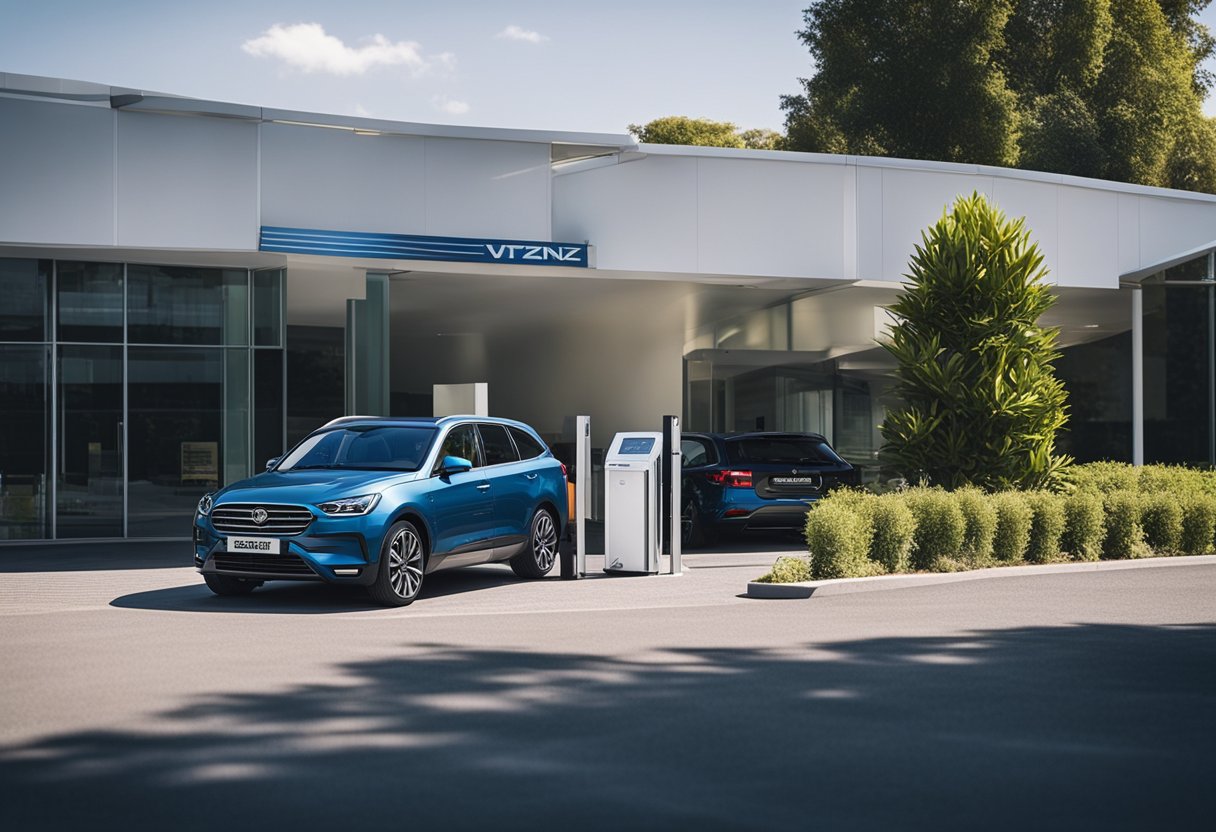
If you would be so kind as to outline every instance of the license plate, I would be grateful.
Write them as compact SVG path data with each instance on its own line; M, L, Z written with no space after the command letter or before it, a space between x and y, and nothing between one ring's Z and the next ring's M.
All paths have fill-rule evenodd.
M819 481L817 477L772 477L770 481L773 485L812 485L817 487Z
M273 538L239 537L228 537L225 550L230 553L259 554L281 554L282 540Z

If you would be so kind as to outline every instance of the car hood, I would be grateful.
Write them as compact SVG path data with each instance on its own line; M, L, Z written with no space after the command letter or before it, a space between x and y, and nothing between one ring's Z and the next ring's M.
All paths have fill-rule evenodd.
M421 478L421 472L385 472L327 469L281 472L266 472L232 484L219 491L215 498L216 504L246 502L313 504L327 500L377 493L389 487Z

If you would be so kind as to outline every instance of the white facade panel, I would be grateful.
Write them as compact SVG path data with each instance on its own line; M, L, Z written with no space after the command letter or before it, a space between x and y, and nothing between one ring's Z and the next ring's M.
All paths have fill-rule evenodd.
M425 138L425 183L424 188L426 235L482 237L547 241L551 239L550 184L550 152L548 144L441 138Z
M1059 191L1060 235L1059 259L1053 271L1055 282L1062 286L1117 289L1119 272L1119 244L1116 236L1119 228L1118 194L1112 191L1056 185ZM1027 219L1032 230L1036 227L1032 218Z
M114 241L114 112L105 108L0 98L0 201L0 240L7 242L85 245L111 245Z
M698 160L698 270L704 273L801 277L839 277L844 271L844 218L841 201L846 170L844 166L804 164L796 162L702 158Z
M1049 270L1048 281L1057 282L1066 276L1059 272L1060 235L1059 231L1060 215L1058 186L1039 182L1014 179L993 178L993 201L1011 221L1025 216L1031 241L1037 244L1044 257L1044 266Z
M555 238L573 242L587 240L596 246L597 267L603 269L657 271L692 273L697 271L697 158L653 156L645 159L554 177L553 184Z
M946 208L960 196L977 192L992 197L993 177L987 176L904 169L883 169L882 174L882 255L881 272L875 275L861 274L862 278L898 281L906 271L915 246L920 243L922 231L939 219Z
M1139 214L1140 267L1144 268L1169 259L1180 253L1211 243L1216 237L1216 204L1208 203L1200 204L1186 200L1145 196L1141 196Z
M856 229L857 271L852 277L863 279L878 280L882 274L883 240L883 170L871 167L856 167Z
M389 135L359 135L348 131L269 123L261 126L261 225L334 230L414 234L427 234L424 159L424 138Z
M257 201L257 125L238 120L118 112L118 245L205 249L256 249L258 228Z
M1118 197L1118 213L1119 223L1117 232L1118 238L1119 273L1124 274L1139 269L1141 262L1139 232L1139 221L1140 197L1133 194L1120 193Z

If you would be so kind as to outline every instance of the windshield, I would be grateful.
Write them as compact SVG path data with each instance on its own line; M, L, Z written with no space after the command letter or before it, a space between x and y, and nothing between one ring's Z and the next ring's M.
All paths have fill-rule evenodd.
M353 469L358 470L417 471L423 463L435 434L435 428L420 426L353 426L333 430L310 436L283 458L275 470L282 471L313 469Z
M789 436L791 437L757 437L728 440L726 444L732 461L738 463L757 463L805 465L838 463L842 461L824 441L805 437Z

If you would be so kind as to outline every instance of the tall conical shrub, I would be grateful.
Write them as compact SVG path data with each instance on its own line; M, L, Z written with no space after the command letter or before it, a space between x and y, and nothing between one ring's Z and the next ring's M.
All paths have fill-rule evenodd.
M1052 366L1058 357L1056 330L1039 326L1038 319L1057 300L1044 280L1043 258L1021 220L1011 221L979 194L960 198L923 236L913 255L905 289L890 310L896 319L882 345L898 362L896 391L902 403L889 411L882 426L884 461L906 476L951 488L971 483L989 489L1058 487L1071 458L1055 453L1055 435L1067 422L1066 393Z

